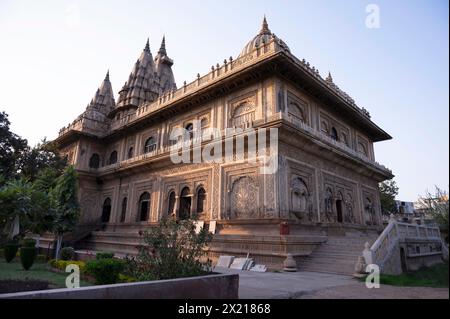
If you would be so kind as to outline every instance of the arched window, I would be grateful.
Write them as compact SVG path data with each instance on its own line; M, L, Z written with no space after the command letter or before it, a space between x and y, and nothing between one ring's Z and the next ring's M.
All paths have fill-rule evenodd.
M202 187L200 187L197 192L197 213L199 214L204 213L205 206L206 202L206 192L204 188Z
M148 220L150 208L150 194L147 192L146 192L142 194L139 199L139 208L138 221L142 222Z
M151 137L147 139L144 146L144 153L149 153L154 151L155 149L156 151L156 141L154 137Z
M299 178L295 178L292 183L292 211L298 213L306 213L308 209L308 204L309 192L306 184L303 179Z
M367 150L365 145L360 142L358 144L358 152L362 154L363 155L367 156Z
M331 138L336 141L339 141L339 138L338 133L335 127L332 127L331 132Z
M289 114L292 118L294 122L297 121L301 122L305 122L305 117L304 113L303 108L296 103L292 102L289 105Z
M182 220L186 220L190 218L191 212L191 202L190 189L186 186L181 192L180 199L179 218Z
M102 223L107 223L110 221L111 209L111 200L110 198L106 198L103 204L102 215L101 219Z
M126 218L127 202L127 197L124 197L122 201L121 213L120 222L124 223Z
M129 159L133 158L134 154L134 147L130 147L128 151L127 158Z
M324 134L328 134L329 130L328 129L328 124L324 121L322 121L321 124L321 130Z
M96 169L99 168L100 163L100 159L99 155L94 153L91 157L89 163L89 167L92 168Z
M176 198L175 192L173 191L171 191L168 197L168 209L167 213L169 217L170 216L174 213Z
M117 151L113 151L110 155L109 162L110 165L116 164L118 159L118 155Z
M192 123L188 123L185 128L187 136L188 139L192 139L193 137L194 127Z
M349 146L349 143L347 135L344 133L342 133L341 136L342 136L342 140L345 145Z

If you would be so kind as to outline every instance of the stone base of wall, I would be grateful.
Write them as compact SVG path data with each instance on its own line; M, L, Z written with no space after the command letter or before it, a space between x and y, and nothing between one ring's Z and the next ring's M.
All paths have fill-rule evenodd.
M74 289L59 289L40 291L5 294L0 295L0 299L238 299L239 277L237 274L217 274L214 275L146 282L141 282L125 284L85 287Z

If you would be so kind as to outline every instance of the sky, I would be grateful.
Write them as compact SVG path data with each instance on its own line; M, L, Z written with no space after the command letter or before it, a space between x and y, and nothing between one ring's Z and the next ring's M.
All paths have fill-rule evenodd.
M292 52L300 59L304 58L326 75L330 71L335 82L371 113L373 121L393 136L393 140L377 143L375 147L376 160L392 169L400 190L398 198L405 201L413 201L427 190L433 190L435 185L447 189L449 184L449 6L448 0L367 0L293 0L263 1L259 0L195 1L40 1L0 0L0 111L8 112L12 131L25 138L33 146L43 138L54 139L60 128L73 121L85 108L109 70L116 98L149 37L152 52L155 56L164 34L169 55L175 62L173 68L177 84L194 80L197 73L206 74L212 66L230 56L236 57L247 42L259 32L262 19L265 13L271 30L288 44ZM379 10L378 28L368 27L367 20L375 11L366 12L369 4L375 4Z

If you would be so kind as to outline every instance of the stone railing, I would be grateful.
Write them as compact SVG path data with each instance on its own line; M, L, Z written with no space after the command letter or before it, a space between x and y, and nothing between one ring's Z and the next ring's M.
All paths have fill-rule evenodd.
M249 65L254 64L284 49L275 39L271 40L271 41L250 53L235 60L232 59L226 60L220 65L212 66L210 72L203 76L197 75L197 79L189 83L185 83L181 88L166 93L162 95L154 102L144 104L137 109L134 117L119 119L112 127L112 129L118 129L124 125L137 120L167 106L197 91L202 88L240 71Z
M371 247L367 242L363 252L363 256L365 260L366 264L377 264L382 269L395 250L396 247L401 240L408 239L426 239L441 240L440 231L438 227L434 226L403 223L397 221L392 214L387 226L377 240L376 240Z

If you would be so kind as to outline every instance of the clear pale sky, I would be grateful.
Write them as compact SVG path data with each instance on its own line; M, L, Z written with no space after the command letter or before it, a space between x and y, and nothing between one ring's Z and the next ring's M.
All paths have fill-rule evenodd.
M330 70L336 83L356 100L357 104L369 110L373 120L393 136L393 140L376 144L376 160L393 169L400 191L399 199L412 201L435 185L448 189L449 181L449 31L448 0L366 1L358 0L262 1L258 0L192 1L16 1L0 0L0 109L9 113L13 131L25 138L33 145L44 137L55 139L60 128L69 123L82 113L109 69L114 90L116 95L126 80L148 37L154 56L158 50L162 36L166 35L168 55L175 60L174 71L178 85L194 80L197 73L205 74L212 66L230 56L236 57L244 45L259 31L263 15L266 13L271 30L286 42L297 57L306 59L324 75ZM373 3L380 7L380 29L366 28L366 6Z

